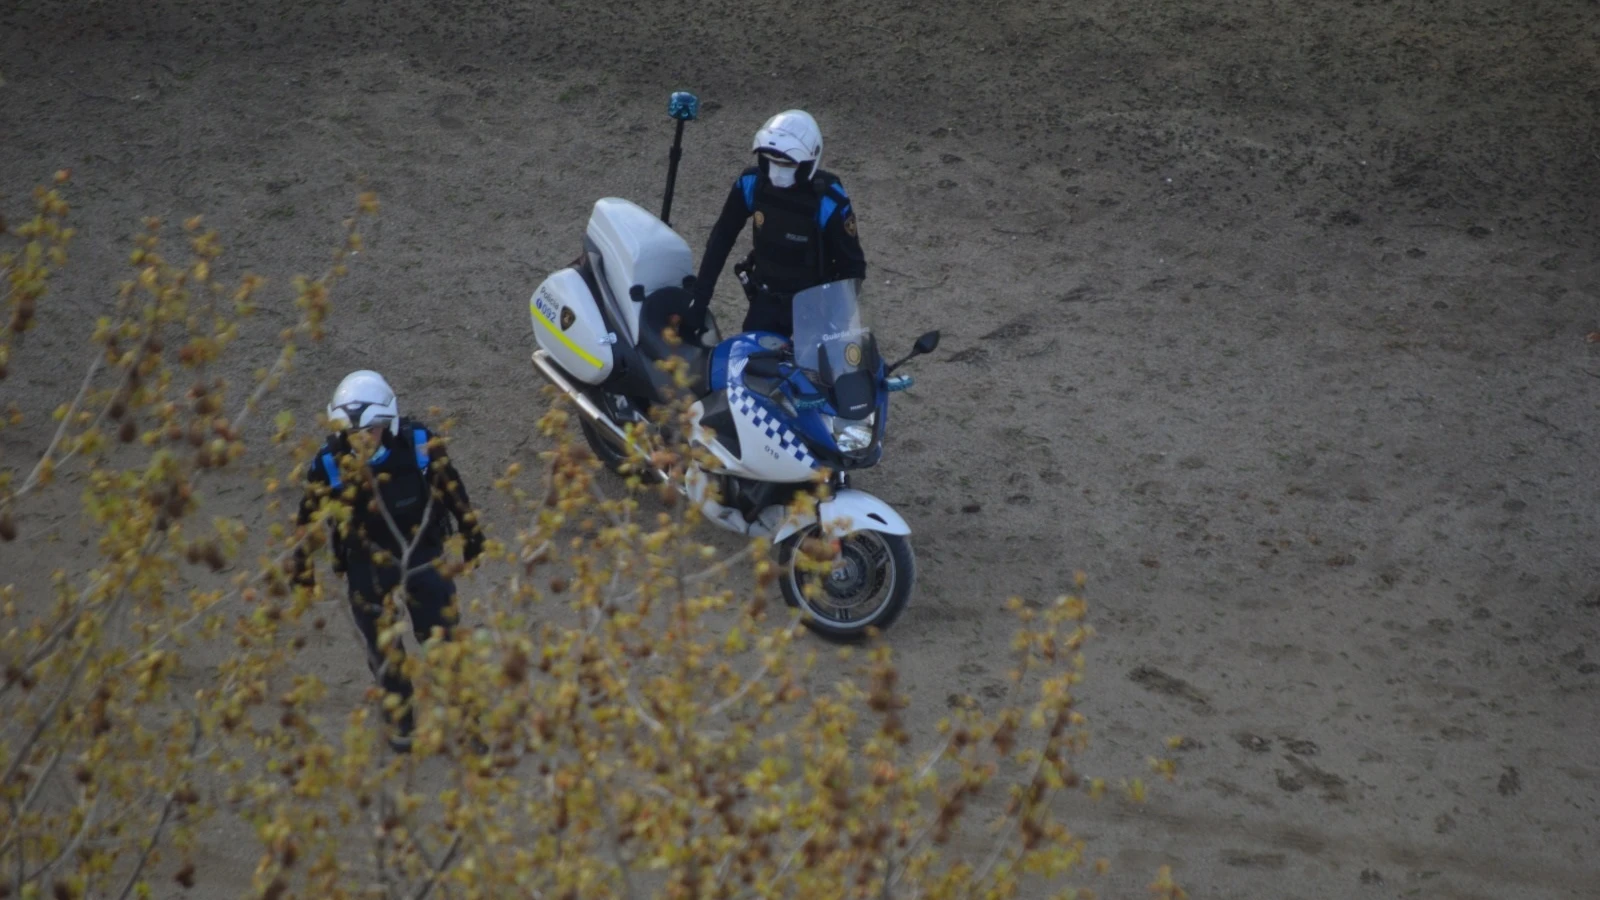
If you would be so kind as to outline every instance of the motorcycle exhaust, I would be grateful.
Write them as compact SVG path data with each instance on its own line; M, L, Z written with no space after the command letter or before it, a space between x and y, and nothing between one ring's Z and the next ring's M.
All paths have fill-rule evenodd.
M605 428L625 447L630 445L627 435L586 396L571 385L553 363L546 350L541 349L533 351L532 358L535 366L548 380L569 397L589 420Z
M625 447L631 446L626 434L587 397L573 387L545 350L537 348L532 355L535 368L575 403L582 414L608 431ZM674 479L666 472L651 465L649 468L663 484L670 484L679 495L687 498L693 496L684 482ZM722 518L730 515L739 516L735 511L721 507L713 501L707 500L701 508L710 519Z
M584 416L610 433L623 448L632 446L626 433L597 407L590 399L571 385L560 370L552 361L547 351L538 348L531 356L537 370L573 401ZM668 483L672 480L666 472L652 466L651 469L663 483Z

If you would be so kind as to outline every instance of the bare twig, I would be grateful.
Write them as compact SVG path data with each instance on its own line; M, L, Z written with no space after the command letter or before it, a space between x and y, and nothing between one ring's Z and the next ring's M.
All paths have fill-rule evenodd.
M921 844L932 832L935 823L930 820L907 845L906 851L902 856L903 867L888 881L890 887L898 883L907 870ZM943 757L952 742L956 729L952 728L944 741L918 772L916 780L926 777Z
M689 575L683 576L680 580L680 587L700 582L721 574L725 574L727 567L735 563L753 556L757 545L752 543L743 550ZM637 597L642 592L643 588L636 588L624 594L610 599L612 603L619 604L629 601Z
M186 628L202 618L217 611L222 606L242 598L244 589L265 579L268 569L263 569L233 592L229 597L222 598L202 609L183 621L176 624L164 634L143 648L146 653L158 649ZM302 536L286 547L273 561L274 568L288 560L307 538ZM120 671L135 663L139 657L135 656L113 671Z
M610 652L606 650L602 654L608 668L621 687L625 698L637 714L653 732L659 733L665 730L665 726L648 712L636 696L617 666Z
M880 900L892 900L890 875L894 871L895 861L892 846L885 850L883 877L880 888Z
M9 498L11 502L25 495L38 486L40 474L46 465L51 462L51 455L60 444L70 424L88 392L94 378L104 363L104 353L97 353L85 376L76 396L69 406L56 431L40 458L23 483ZM61 462L70 457L69 453Z
M617 840L618 828L610 803L602 803L601 807L608 832L608 838L606 842L623 883L623 891L624 897L630 900L636 896L630 873L629 866L623 857Z
M1017 816L1008 818L1004 832L996 837L994 850L984 865L978 872L972 884L981 884L998 862L1012 833L1021 821L1022 816L1027 815L1027 809L1019 803ZM1041 751L1028 777L1022 784L1032 786L1038 779L1047 755Z
M91 593L110 577L108 573L102 573L100 577L84 589L73 609L42 643L29 656L20 667L25 670L35 665L52 651L56 643L76 626ZM0 696L4 695L15 682L11 684L0 684Z
M1019 659L1016 679L1009 690L1001 709L1010 709L1015 705L1022 691L1024 683L1030 670L1028 650L1018 652ZM930 833L933 825L930 821L909 845L904 858L907 862L895 876L892 882L897 883L909 867L909 861L913 859L913 852ZM999 854L1004 846L1004 839L1009 837L1009 827L1004 838L997 838L995 850L973 883L980 883L997 862ZM948 737L944 746L925 764L918 777L924 777L942 757L950 742ZM1036 776L1043 759L1041 754L1041 759L1035 767L1033 776L1029 780ZM1008 819L1008 826L1015 826L1017 819Z
M275 378L287 369L290 354L285 350L281 352L273 367L241 405L232 418L230 426L234 431L242 433L243 426L249 415L259 404L260 400L265 396Z
M798 857L805 844L815 833L816 829L814 826L801 836L788 856L773 877L773 882L776 882L784 876Z
M419 528L417 534L409 539L402 533L383 499L375 478L372 474L370 467L365 467L369 486L376 504L392 536L404 547L399 564L401 575L400 590L405 590L405 580L411 574L409 564L410 557L420 542L424 530ZM434 497L431 484L421 521L426 524L432 508Z
M93 642L86 642L60 690L40 717L34 728L28 737L17 749L11 763L0 780L0 784L9 784L17 771L26 759L67 698L72 692L87 665L94 647Z
M591 494L599 501L595 508L610 521L613 526L619 528L623 528L624 522L611 508L610 498L606 494L598 479L590 479Z
M175 804L178 791L174 790L168 794L157 823L134 868L129 875L118 895L118 900L124 900L134 888L155 847L158 842ZM193 719L193 734L187 753L191 757L202 736L200 717L196 714Z
M26 813L40 792L62 756L62 750L58 748L42 770L35 778L34 783L30 788L22 803L16 809L14 815L15 820L20 820L22 814ZM9 843L9 839L4 843Z
M84 818L83 822L71 840L65 845L50 859L32 873L24 877L21 870L22 862L21 849L19 845L17 889L19 893L22 885L40 880L61 860L76 852L83 843L89 831L96 823L96 818L105 793L101 793L96 796Z
M383 823L387 821L390 815L391 799L387 791L380 791L380 801L375 808L375 816L380 826L374 829L375 850L374 860L377 876L385 897L392 897L394 893L386 862L385 846L387 833Z
M762 683L771 672L771 665L764 663L760 671L748 678L735 693L709 707L706 713L707 717L718 715L724 710L732 706L749 693L756 684Z
M412 900L424 900L431 892L434 886L453 862L463 840L463 835L458 833L445 853L439 864L434 867L427 880L412 897Z

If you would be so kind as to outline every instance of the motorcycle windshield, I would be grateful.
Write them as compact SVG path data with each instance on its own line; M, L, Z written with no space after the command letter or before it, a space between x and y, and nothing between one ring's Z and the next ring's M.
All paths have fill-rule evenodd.
M858 299L861 282L858 278L825 283L797 292L792 298L793 344L796 364L805 371L815 385L829 394L839 416L851 419L863 418L875 408L875 375L879 362L874 336L863 320Z
M829 386L843 375L869 368L874 361L872 351L876 349L871 331L864 323L858 301L859 280L846 280L826 283L797 292L792 299L793 343L796 365L817 377L813 380L820 386Z

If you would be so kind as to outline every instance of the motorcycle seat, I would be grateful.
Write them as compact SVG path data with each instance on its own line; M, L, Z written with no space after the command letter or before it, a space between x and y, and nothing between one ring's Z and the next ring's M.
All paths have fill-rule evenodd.
M665 287L644 297L640 315L638 348L648 362L657 362L675 358L684 360L687 365L694 397L704 396L709 390L709 374L712 351L699 343L699 337L694 333L695 317L704 315L693 310L693 295L683 288ZM667 334L673 335L674 340L669 341Z

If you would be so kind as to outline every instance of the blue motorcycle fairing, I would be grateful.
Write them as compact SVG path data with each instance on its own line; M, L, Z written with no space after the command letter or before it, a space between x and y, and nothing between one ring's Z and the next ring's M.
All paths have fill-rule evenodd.
M737 334L722 341L714 350L710 364L709 383L710 390L725 390L728 385L730 368L735 364L741 362L753 353L780 348L788 344L788 340L778 333L757 331Z
M757 331L737 334L721 342L713 352L709 368L709 388L714 391L726 390L731 385L741 389L769 415L801 434L805 440L827 450L831 454L837 450L833 437L823 420L823 414L832 414L831 407L824 405L821 409L803 410L792 416L778 404L757 392L746 390L742 376L742 362L753 353L778 349L789 343L781 333ZM813 390L803 374L797 371L789 376L787 384L803 383L806 393ZM813 467L819 465L813 453ZM736 368L741 374L734 374Z
M732 384L744 390L743 374L734 374L735 369L742 371L741 363L753 353L780 349L790 343L783 335L773 332L756 331L737 334L722 341L713 352L709 368L709 388L714 391L726 390ZM791 415L777 403L758 393L746 390L749 396L773 417L785 423L816 449L831 457L838 453L837 443L825 419L837 414L826 399L816 407L797 410L797 414ZM881 388L886 369L880 359L876 374L880 387L877 398L873 449L868 457L856 459L851 468L865 468L876 464L883 454L882 442L887 426L889 391ZM796 395L815 395L820 393L803 372L795 368L783 382L791 402Z

